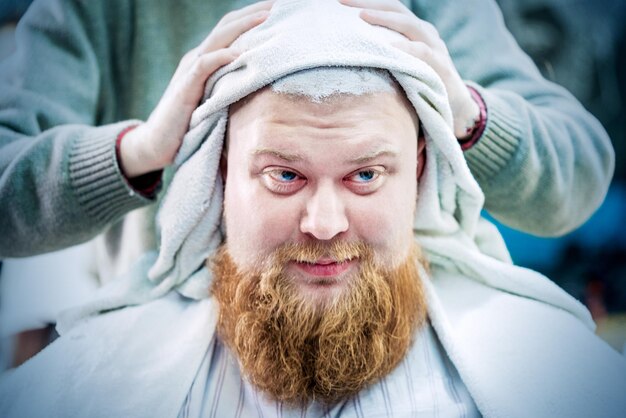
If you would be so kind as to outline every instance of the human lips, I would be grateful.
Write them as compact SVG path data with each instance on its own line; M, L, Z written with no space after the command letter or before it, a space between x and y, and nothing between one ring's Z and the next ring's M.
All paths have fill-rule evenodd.
M328 258L324 258L311 262L297 262L295 263L298 268L311 276L322 278L330 278L338 276L350 269L356 261L354 260L343 260L339 261Z

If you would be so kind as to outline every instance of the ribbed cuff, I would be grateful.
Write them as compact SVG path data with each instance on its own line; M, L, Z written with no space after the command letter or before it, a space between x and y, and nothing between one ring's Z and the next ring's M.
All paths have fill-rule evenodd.
M115 152L115 144L118 136L126 127L139 123L136 121L129 121L91 129L87 135L76 138L71 149L69 159L69 174L71 183L78 201L83 207L86 213L101 222L108 223L121 217L132 210L154 202L134 191L126 182L118 164Z
M121 170L125 180L132 189L149 199L153 199L161 188L163 169L151 172L136 177L130 178L125 175L122 170ZM121 159L120 155L121 151L121 144L126 134L137 127L139 125L132 125L127 127L119 133L116 139L115 149L116 151L116 160L121 169L120 163Z
M487 180L497 175L501 170L507 166L519 147L521 139L521 124L518 115L514 113L510 106L495 95L475 84L470 85L479 92L485 103L487 112L487 120L485 129L479 140L468 150L464 154L470 169L477 180Z
M479 108L479 113L478 120L475 121L474 127L472 127L465 139L458 139L462 150L466 151L475 145L477 141L481 138L486 127L487 115L486 105L479 92L473 87L468 85L467 87L473 99Z

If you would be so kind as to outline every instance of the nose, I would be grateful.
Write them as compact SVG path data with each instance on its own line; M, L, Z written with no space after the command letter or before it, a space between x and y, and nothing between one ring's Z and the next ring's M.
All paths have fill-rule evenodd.
M346 215L344 203L332 185L319 186L311 198L307 201L306 210L301 220L300 227L301 232L310 235L319 240L330 240L339 234L348 230L349 223Z

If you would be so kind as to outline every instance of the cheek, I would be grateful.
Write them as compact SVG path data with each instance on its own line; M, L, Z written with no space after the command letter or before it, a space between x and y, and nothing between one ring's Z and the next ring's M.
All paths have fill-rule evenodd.
M249 265L261 261L274 249L290 239L298 228L297 217L297 210L286 200L273 197L256 182L248 180L240 181L230 177L225 190L225 216L227 236L227 240L232 257L240 265Z
M405 213L400 213L399 208L391 206L387 201L385 204L378 205L368 210L359 209L354 211L351 217L351 226L356 233L363 239L373 245L380 247L380 250L393 249L397 246L399 241L405 241L407 237L412 229L412 218Z
M409 182L393 184L384 193L371 195L366 202L359 202L352 205L351 216L351 226L354 232L362 239L374 246L382 260L403 259L409 250L413 237L412 231L416 197L416 183ZM406 185L401 187L402 183Z

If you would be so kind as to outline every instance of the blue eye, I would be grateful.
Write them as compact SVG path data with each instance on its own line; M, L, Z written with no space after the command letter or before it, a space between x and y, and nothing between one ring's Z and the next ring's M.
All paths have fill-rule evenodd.
M264 186L272 192L281 195L290 195L296 192L306 185L307 179L297 172L291 170L278 167L269 167L264 171L262 173L261 180Z
M288 182L295 180L297 178L297 174L293 172L284 170L279 173L279 180L283 181Z
M293 171L289 170L278 169L274 169L266 172L265 174L275 181L280 183L289 184L294 183L301 179L301 176L297 173Z
M359 181L364 182L368 182L373 180L374 179L375 179L377 173L373 170L365 170L357 173L358 182Z
M386 167L381 165L361 169L357 171L353 171L350 175L344 178L345 183L354 193L362 195L367 195L375 192L381 188L385 182L388 172Z

